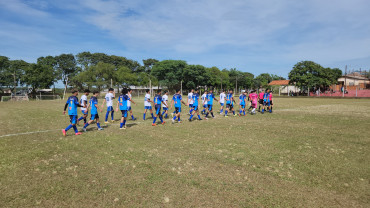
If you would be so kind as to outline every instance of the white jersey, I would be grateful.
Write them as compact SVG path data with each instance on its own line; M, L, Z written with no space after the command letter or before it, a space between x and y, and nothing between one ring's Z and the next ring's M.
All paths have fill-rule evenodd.
M87 108L88 101L87 103L87 96L86 95L82 95L80 100L80 104L83 106L85 106L85 103ZM82 112L83 111L87 110L88 109L84 107L81 107Z
M193 100L192 99L193 93L191 92L189 93L188 94L188 102L189 104L193 104Z
M203 94L201 97L203 105L207 104L207 94Z
M127 100L127 107L131 107L131 99L132 98L131 94L126 94L130 99L130 100Z
M146 94L144 100L144 106L151 106L150 102L147 100L150 100L150 94Z
M113 101L114 97L113 93L107 93L105 97L106 102L107 106L108 107L113 106Z
M168 106L168 96L167 95L163 95L162 97L162 101ZM167 107L163 104L162 102L162 107Z
M225 97L226 97L225 93L221 93L220 96L220 103L224 103L225 101Z

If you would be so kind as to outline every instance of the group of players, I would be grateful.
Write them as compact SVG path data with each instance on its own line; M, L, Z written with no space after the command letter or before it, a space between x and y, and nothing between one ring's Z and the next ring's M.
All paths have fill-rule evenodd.
M248 100L250 104L248 111L251 115L255 115L257 110L263 114L266 110L271 113L273 105L272 98L272 93L270 90L262 91L258 95L254 89L248 96L246 91L242 90L237 103L233 95L233 90L229 90L226 95L224 90L222 90L218 100L214 95L212 90L206 91L200 96L199 89L191 90L188 94L187 103L184 102L180 90L176 90L176 93L173 95L170 106L168 100L168 91L164 91L162 96L162 91L158 90L152 101L150 91L146 89L146 94L144 100L144 107L143 120L146 120L146 113L149 111L153 120L152 126L156 126L158 117L162 124L166 124L163 118L168 118L169 110L172 110L174 105L174 111L171 113L172 117L172 123L178 122L181 123L181 108L182 104L189 106L189 121L192 121L196 113L198 121L199 120L208 119L209 114L214 119L213 106L214 99L221 105L220 116L224 113L224 117L228 117L228 113L232 112L234 116L245 116ZM64 136L66 136L67 131L72 128L74 129L76 136L81 134L76 127L82 119L85 122L82 131L86 131L87 127L95 120L99 131L104 129L100 126L98 111L102 112L106 102L107 110L105 117L105 123L109 123L108 119L111 114L111 122L114 122L114 114L113 101L115 97L114 89L110 88L101 106L98 105L98 101L99 91L94 91L88 103L89 90L85 90L79 101L77 97L78 95L78 90L73 90L65 105L63 114L66 114L67 107L71 125L62 130ZM123 88L117 102L116 108L116 112L121 111L120 129L126 129L126 122L129 112L132 120L136 120L131 109L131 103L136 104L132 98L132 89ZM81 107L82 116L78 119L77 108ZM234 107L239 104L239 113L236 115ZM91 118L87 121L88 109L90 109ZM201 114L205 117L202 119ZM163 114L161 112L163 107ZM153 112L153 106L155 111ZM201 111L199 109L203 107Z

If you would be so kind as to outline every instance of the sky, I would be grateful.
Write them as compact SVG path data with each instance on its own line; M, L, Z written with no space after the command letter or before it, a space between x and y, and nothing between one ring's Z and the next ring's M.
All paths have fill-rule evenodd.
M66 53L76 54L83 51L98 52L126 57L140 62L144 59L153 58L160 60L185 60L189 64L200 64L207 67L234 68L257 75L261 73L275 74L287 78L289 72L297 62L305 60L315 61L325 67L336 67L343 70L347 64L349 69L370 70L370 0L307 0L303 1L291 0L169 0L29 0L0 0L0 54L11 59L22 59L29 62L36 62L38 57Z

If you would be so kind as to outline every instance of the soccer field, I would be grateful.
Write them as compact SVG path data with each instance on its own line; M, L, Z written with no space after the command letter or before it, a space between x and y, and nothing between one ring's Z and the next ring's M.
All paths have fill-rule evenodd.
M64 101L0 102L0 207L194 207L370 207L370 99L362 99L274 98L274 113L269 113L225 118L216 113L216 118L207 120L187 122L188 115L182 115L183 124L171 124L169 119L165 125L151 126L152 119L142 120L143 99L134 99L138 104L133 106L134 114L138 121L128 121L126 130L119 130L119 122L107 124L101 123L104 131L97 131L96 124L91 124L86 133L76 137L71 129L64 138L61 130L69 124L69 117L62 115ZM120 113L115 113L115 120L120 119ZM183 106L183 112L188 112L188 108ZM104 120L105 111L99 117ZM214 109L219 112L219 105Z

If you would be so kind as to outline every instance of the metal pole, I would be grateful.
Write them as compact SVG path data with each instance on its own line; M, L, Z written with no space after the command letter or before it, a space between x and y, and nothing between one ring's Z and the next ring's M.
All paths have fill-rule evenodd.
M150 96L152 96L152 92L151 79L150 80Z
M68 76L66 80L65 87L63 96L63 100L64 100L66 92L68 81Z
M347 64L345 67L345 79L343 87L343 92L342 97L344 97L344 93L346 88L346 82L347 68Z

